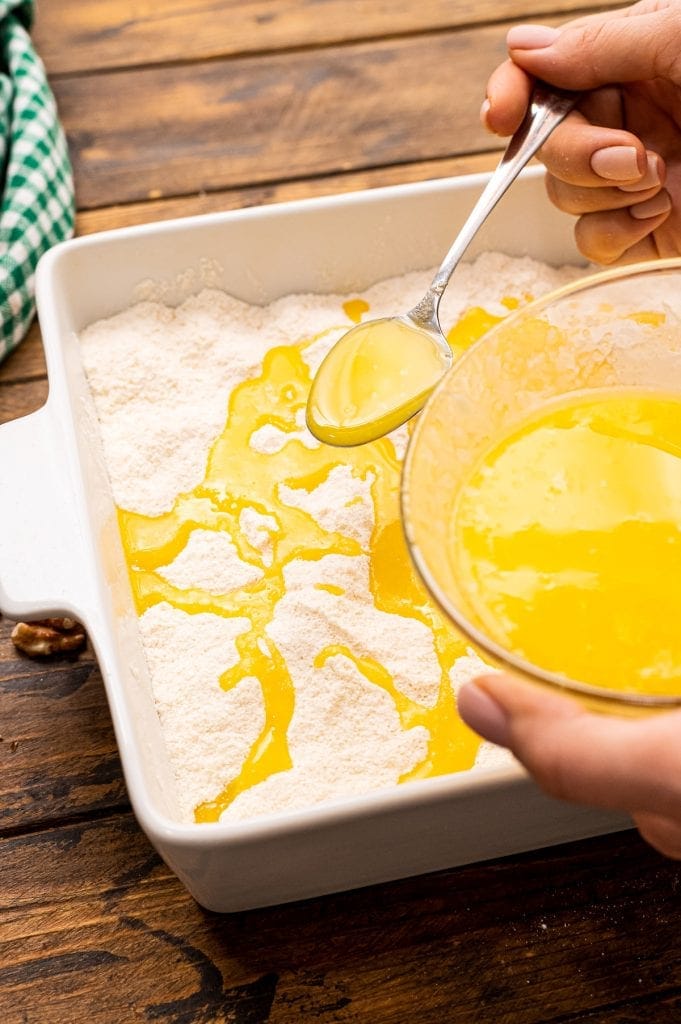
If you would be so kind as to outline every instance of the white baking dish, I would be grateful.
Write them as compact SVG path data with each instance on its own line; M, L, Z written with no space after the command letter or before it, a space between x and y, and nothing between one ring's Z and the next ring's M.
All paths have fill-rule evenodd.
M138 819L154 846L201 904L213 910L230 911L287 901L521 851L627 827L627 818L558 803L543 796L519 768L480 770L420 782L306 811L282 814L251 823L178 825L174 811L173 786L145 667L91 401L80 362L77 333L92 320L114 314L138 298L145 280L154 294L173 304L209 282L248 302L268 302L282 295L303 291L348 293L386 277L437 265L487 179L478 175L162 223L90 236L56 247L42 260L38 273L38 305L48 364L50 398L42 410L0 428L0 504L4 522L0 537L0 609L15 619L67 613L85 622L102 669L131 802ZM578 260L568 219L555 212L546 201L539 170L525 174L498 208L470 253L491 247L515 255L526 254L555 263Z

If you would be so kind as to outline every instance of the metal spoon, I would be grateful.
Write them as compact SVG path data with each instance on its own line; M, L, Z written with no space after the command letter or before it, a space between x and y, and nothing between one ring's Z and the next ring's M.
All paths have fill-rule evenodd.
M428 290L421 300L406 314L381 320L364 322L346 333L322 361L310 392L307 409L307 424L312 433L324 442L339 445L354 445L376 439L403 423L422 407L436 383L453 361L452 352L442 332L438 316L440 301L454 270L480 227L523 168L579 100L579 93L560 90L536 81L524 120L511 139L503 156L435 275ZM435 346L436 361L432 381L424 382L422 376L414 374L414 387L409 391L409 382L400 381L400 394L393 407L388 407L385 389L373 419L370 400L366 409L353 407L356 417L337 416L322 399L323 394L333 395L340 368L347 371L347 359L355 360L359 351L368 365L380 370L381 356L371 364L371 356L367 357L370 340L383 325L397 329L400 344L409 344L410 332L422 347L424 333ZM404 354L404 350L394 356L394 363L398 364ZM409 377L416 364L418 356L413 357ZM405 367L410 362L405 355Z

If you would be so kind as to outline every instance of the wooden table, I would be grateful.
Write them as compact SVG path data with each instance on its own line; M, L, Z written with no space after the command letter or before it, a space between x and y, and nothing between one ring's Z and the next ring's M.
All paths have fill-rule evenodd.
M681 1017L680 867L655 854L632 832L293 905L224 917L202 911L156 856L130 813L98 667L89 651L72 659L37 661L17 655L10 640L11 622L0 623L0 1019L3 1024L126 1024L133 1021L251 1024L307 1021L382 1024L577 1024L677 1024ZM77 182L80 232L279 200L487 169L495 163L497 143L479 128L478 113L487 74L503 56L505 27L518 19L560 21L591 5L574 0L228 0L41 0L35 37L51 76L70 142ZM30 412L44 402L47 386L38 328L0 370L0 420Z

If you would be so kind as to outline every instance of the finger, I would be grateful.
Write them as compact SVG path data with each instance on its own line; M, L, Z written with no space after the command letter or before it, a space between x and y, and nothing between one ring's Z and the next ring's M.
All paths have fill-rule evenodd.
M532 89L533 79L514 63L508 60L496 68L488 80L485 99L481 111L481 121L488 130L502 136L510 135L518 128L526 112ZM587 94L580 103L579 108L587 121L603 127L623 128L622 104L620 89L606 87Z
M658 171L658 167L661 163L654 154L649 157L649 169L638 182L632 185L616 186L599 188L568 184L551 174L546 176L546 189L551 202L561 211L574 215L581 215L595 212L622 209L651 198L661 190L663 177Z
M662 854L675 859L681 859L681 822L659 815L642 812L631 816L643 838L652 846Z
M488 739L509 747L545 791L556 798L605 808L636 812L648 812L681 820L681 711L633 720L589 713L574 700L496 672L464 685L458 695L458 711L469 725Z
M620 11L578 19L559 28L536 25L513 26L506 37L511 59L526 71L559 86L575 90L592 89L609 83L648 80L661 77L677 82L681 79L678 57L681 34L677 11L671 7L650 10L646 13Z
M595 187L610 183L617 185L638 183L649 170L646 149L642 142L632 133L619 129L610 129L589 123L580 112L575 111L557 127L542 148L539 157L552 175L570 184Z
M662 189L653 197L623 210L616 210L590 213L580 217L575 227L575 241L580 252L591 261L609 265L621 260L625 253L649 236L668 218L671 211L671 200L666 190ZM650 255L657 255L656 251Z
M620 87L606 86L584 94L578 105L578 109L590 123L604 127L616 129L623 129L625 120L622 93Z
M648 261L659 258L659 253L657 249L656 240L653 235L648 235L643 239L627 249L622 253L620 257L610 261L607 265L609 267L617 267L629 264Z
M481 110L481 121L488 130L502 136L510 135L518 128L526 112L532 87L532 79L515 64L508 59L494 71L487 84L486 97Z

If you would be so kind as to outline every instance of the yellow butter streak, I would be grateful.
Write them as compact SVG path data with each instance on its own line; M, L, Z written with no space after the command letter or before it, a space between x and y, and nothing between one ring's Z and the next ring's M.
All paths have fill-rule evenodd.
M287 664L266 631L285 592L284 571L294 559L318 560L327 555L369 556L371 593L378 610L423 622L431 632L440 668L439 696L433 708L420 705L401 694L387 669L348 644L318 652L318 668L333 652L349 659L368 681L390 693L403 728L421 725L429 732L427 756L404 779L426 777L470 768L474 760L479 741L457 717L449 670L466 649L464 641L447 625L430 602L411 565L399 521L400 462L390 439L384 438L359 448L306 447L298 437L301 412L305 408L312 379L302 353L321 336L269 350L264 359L261 373L237 386L230 394L225 428L210 449L204 479L193 491L179 495L169 513L154 517L118 509L119 524L138 615L162 601L188 614L202 613L247 619L248 627L235 639L239 659L222 673L219 684L229 691L247 677L257 678L262 691L265 722L240 771L215 797L194 809L197 822L215 821L239 794L291 766L287 735L295 705L295 692ZM278 485L312 491L338 466L348 466L357 479L369 481L375 520L367 552L355 539L325 528L311 515L282 501ZM259 570L259 579L221 595L199 588L179 589L158 573L181 553L194 529L226 532L241 559ZM271 531L271 562L249 542L238 520L245 509L273 518L277 528ZM282 433L280 450L268 454L251 447L251 436L262 426L277 427ZM467 317L466 335L469 344L490 325L490 317L482 310ZM359 298L344 305L347 318L358 321L369 306ZM344 589L332 583L317 584L318 588L340 597Z

